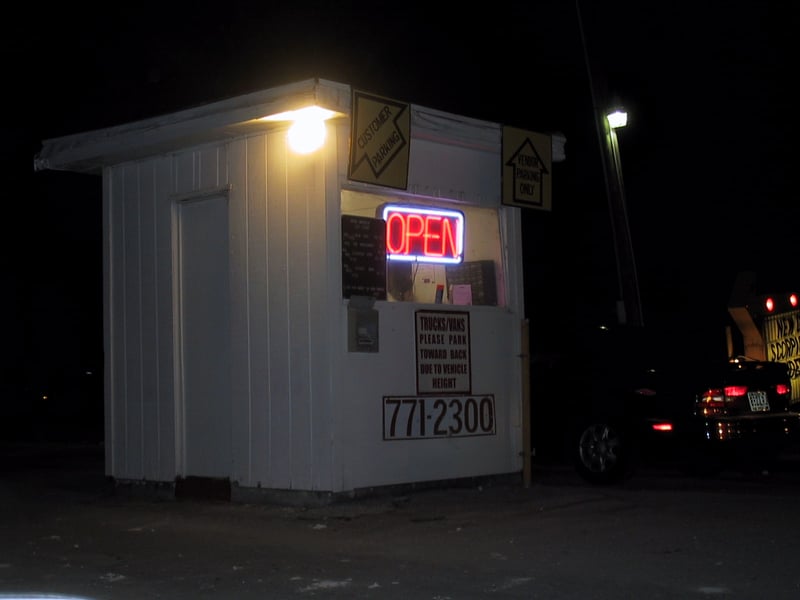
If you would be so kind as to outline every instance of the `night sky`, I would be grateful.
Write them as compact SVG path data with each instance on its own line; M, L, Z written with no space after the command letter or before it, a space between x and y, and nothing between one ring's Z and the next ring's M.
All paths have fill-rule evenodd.
M754 270L769 289L800 287L797 259L800 214L793 184L799 130L792 86L798 70L794 40L800 24L783 2L583 2L583 39L574 2L508 2L471 8L465 3L361 3L355 2L249 3L232 1L221 3L137 3L79 8L73 3L45 7L30 2L2 38L7 113L4 122L3 164L12 184L6 187L3 250L4 367L36 374L54 368L102 364L101 178L67 173L33 173L33 160L42 140L146 118L311 77L321 77L405 101L540 132L562 132L567 138L567 160L553 167L553 212L524 211L526 309L536 341L554 333L547 325L613 318L617 286L608 212L586 60L587 54L598 86L629 109L629 126L618 134L629 215L646 326L670 330L723 353L727 302L737 271Z

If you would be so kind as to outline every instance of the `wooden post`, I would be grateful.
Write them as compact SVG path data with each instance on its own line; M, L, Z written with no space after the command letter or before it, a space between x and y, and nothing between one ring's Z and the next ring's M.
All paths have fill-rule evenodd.
M527 489L531 484L531 473L532 469L531 464L532 460L531 435L530 382L530 360L529 337L529 319L524 319L522 323L521 342L521 363L522 383L522 422L523 484Z

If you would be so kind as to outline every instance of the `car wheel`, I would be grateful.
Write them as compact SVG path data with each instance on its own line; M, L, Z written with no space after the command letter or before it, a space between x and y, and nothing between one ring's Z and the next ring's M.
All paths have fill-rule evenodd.
M607 422L593 422L580 429L577 439L576 456L576 466L579 474L586 480L595 484L606 484L619 481L627 474L630 461L626 441L620 429Z

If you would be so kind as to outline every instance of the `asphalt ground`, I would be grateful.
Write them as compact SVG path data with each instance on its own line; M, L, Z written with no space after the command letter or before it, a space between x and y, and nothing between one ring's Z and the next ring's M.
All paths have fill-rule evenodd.
M78 597L83 599L204 598L427 598L435 600L485 598L800 598L800 571L795 567L800 551L800 477L791 463L773 472L731 472L707 479L688 478L670 470L639 473L621 486L595 487L583 483L568 466L535 465L530 487L518 482L382 494L313 507L236 503L203 499L169 499L121 494L103 474L102 446L14 446L4 446L0 466L0 598Z

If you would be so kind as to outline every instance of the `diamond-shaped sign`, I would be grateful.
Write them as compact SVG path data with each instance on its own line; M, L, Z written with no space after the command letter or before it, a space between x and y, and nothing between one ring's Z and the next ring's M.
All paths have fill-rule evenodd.
M410 109L408 104L353 90L352 125L348 176L351 180L403 189L407 188L410 141Z

